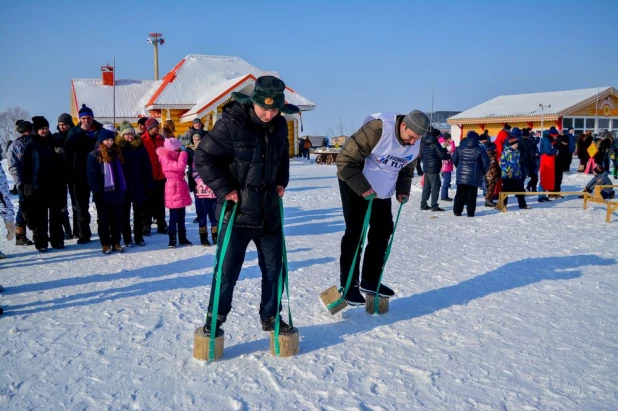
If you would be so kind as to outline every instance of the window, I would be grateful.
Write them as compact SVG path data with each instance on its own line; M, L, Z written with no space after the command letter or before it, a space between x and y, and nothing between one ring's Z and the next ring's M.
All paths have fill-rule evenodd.
M563 121L563 129L567 129L573 127L573 119L571 118L564 118Z
M575 129L574 132L576 136L580 136L579 135L584 133L584 130L582 129Z
M584 119L582 118L577 118L575 119L574 120L574 127L578 129L584 128Z
M595 119L593 118L589 118L587 119L586 120L586 129L594 129L595 127Z
M604 119L598 119L598 127L599 131L600 131L611 128L610 127L610 120L608 119L602 118Z

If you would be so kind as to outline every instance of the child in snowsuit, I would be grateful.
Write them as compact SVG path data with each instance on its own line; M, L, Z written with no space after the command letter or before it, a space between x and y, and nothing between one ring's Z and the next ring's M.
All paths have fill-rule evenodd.
M18 120L15 126L16 130L20 135L10 147L8 154L9 171L13 177L13 179L18 191L18 207L16 215L16 235L15 237L16 245L33 245L34 243L26 237L26 212L24 203L25 199L23 192L23 183L22 179L23 171L23 154L26 144L31 140L32 127L32 123L24 120Z
M7 232L6 239L11 241L15 235L15 211L12 203L9 197L9 188L7 178L5 173L3 167L0 167L0 214L4 222ZM4 259L6 257L0 250L0 259Z
M484 176L484 181L486 185L485 198L485 207L494 207L497 205L491 200L493 200L496 184L501 175L500 166L497 160L496 153L496 144L487 139L487 140L480 140L481 146L485 149L490 161L489 169ZM483 139L487 135L483 134L480 138Z
M552 126L548 132L548 130L544 131L539 150L540 158L540 163L539 172L540 178L538 191L553 191L554 189L556 174L556 165L555 163L557 150L554 146L555 144L554 137L558 135L557 130ZM551 200L545 195L538 195L538 202L545 202Z
M98 233L103 253L109 255L112 251L124 252L124 248L120 245L122 217L122 211L126 189L126 184L122 167L124 160L121 149L115 142L115 133L102 128L97 135L98 148L91 152L87 159L87 178L97 210Z
M523 177L521 169L520 157L520 153L518 149L519 140L515 137L510 137L506 142L505 146L500 158L501 175L503 183L503 187L502 191L507 192L520 192L524 191L523 182ZM525 195L516 195L520 209L528 209L532 208L526 204ZM504 206L508 205L508 196L504 200Z
M442 161L442 166L441 171L443 180L441 189L441 193L440 197L441 201L445 201L449 202L454 200L448 197L448 190L450 187L452 173L454 169L453 163L451 159ZM448 154L452 155L455 151L456 147L449 133L444 133L444 135L438 139L439 143L445 148Z
M203 181L197 172L195 165L193 162L192 169L192 175L196 184L195 190L196 208L199 202L202 213L198 215L198 219L200 240L201 245L206 246L210 246L211 244L208 240L207 221L207 217L210 221L212 237L212 244L216 245L218 237L218 221L216 217L217 198L215 194Z
M174 138L167 138L164 143L164 147L157 148L156 152L160 162L162 171L166 178L165 187L165 205L170 211L169 230L168 228L169 240L168 248L175 248L177 244L177 232L178 234L178 245L193 245L186 237L185 217L186 213L185 207L191 205L192 203L188 184L185 179L185 174L188 158L187 152L181 150L181 142Z

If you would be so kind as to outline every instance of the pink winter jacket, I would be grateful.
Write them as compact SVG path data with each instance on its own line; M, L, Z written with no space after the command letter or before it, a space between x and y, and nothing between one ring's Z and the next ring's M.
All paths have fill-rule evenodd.
M442 136L438 140L439 143L447 150L448 154L452 155L455 151L456 148L454 143L452 139L449 144L446 141ZM450 160L443 160L442 162L443 164L441 170L441 172L453 172L454 170L453 162Z
M165 206L170 209L181 208L191 205L192 203L188 184L185 179L185 171L187 166L188 154L184 151L178 152L169 150L164 147L159 147L156 151L160 162L163 174L167 180L165 184Z

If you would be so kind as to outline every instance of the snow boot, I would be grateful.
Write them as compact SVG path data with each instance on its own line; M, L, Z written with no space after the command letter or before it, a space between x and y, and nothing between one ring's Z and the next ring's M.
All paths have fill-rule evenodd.
M219 337L224 332L221 328L222 324L226 321L226 316L221 315L217 315L217 322L216 326L215 337ZM203 332L206 336L210 337L211 333L212 319L212 313L208 311L206 323L203 328Z
M354 286L351 286L346 295L345 298L346 303L351 306L356 306L365 305L366 301L365 299L360 292L359 287L358 285Z
M208 227L199 227L199 230L200 242L202 246L209 246L211 245L208 239L207 228Z
M149 225L144 225L143 230L143 235L146 236L151 236L151 226Z
M186 230L179 230L178 234L179 242L178 240L179 245L181 245L192 246L193 244L187 239L186 234Z
M375 295L377 284L366 284L361 282L360 291L366 294ZM380 284L379 293L379 297L393 297L395 293L392 289L387 286L383 284Z
M492 201L488 200L490 201L486 201L484 206L487 207L491 208L495 208L497 204Z
M32 241L27 238L26 233L26 227L21 225L20 226L16 226L16 233L15 238L16 243L15 244L19 246L29 246L34 244Z
M169 239L168 248L176 248L177 243L176 238L176 233L169 233Z
M212 226L211 229L212 239L213 245L217 245L218 239L218 227L216 226Z
M292 335L295 329L283 321L280 316L279 321L279 335ZM267 332L275 330L275 325L276 317L270 317L272 318L265 319L261 318L261 323L263 331L267 331Z

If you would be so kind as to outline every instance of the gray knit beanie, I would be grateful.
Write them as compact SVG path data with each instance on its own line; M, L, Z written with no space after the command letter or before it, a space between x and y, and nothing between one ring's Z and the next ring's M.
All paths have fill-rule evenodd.
M58 124L64 124L68 125L72 127L76 124L73 123L73 120L70 114L66 113L62 113L58 118Z
M404 117L403 121L406 127L410 129L420 136L424 136L429 128L430 122L429 118L424 113L419 110L413 110L408 114Z

